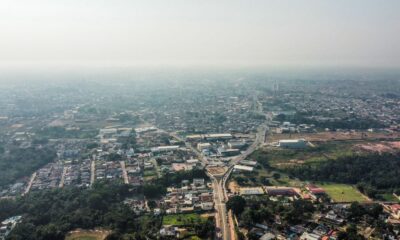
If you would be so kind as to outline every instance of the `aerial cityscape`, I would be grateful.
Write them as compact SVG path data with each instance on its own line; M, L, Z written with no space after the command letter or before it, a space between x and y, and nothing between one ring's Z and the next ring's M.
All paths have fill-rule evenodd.
M308 80L288 79L277 81L267 76L238 73L234 79L219 81L219 74L197 74L209 80L194 83L178 76L173 81L165 80L160 85L153 81L133 82L94 82L44 84L34 81L26 85L20 82L11 83L1 89L1 202L2 233L10 239L59 239L75 234L101 234L116 238L137 239L194 239L354 239L354 233L361 239L396 239L399 233L400 195L399 163L400 140L400 83L389 80L376 82L376 74L364 74L364 80L357 81L359 74L342 75L346 80L338 81L334 78L316 82L317 76L301 75Z
M400 240L400 1L359 0L317 1L312 0L198 1L194 0L98 1L4 0L0 9L0 240L305 240Z

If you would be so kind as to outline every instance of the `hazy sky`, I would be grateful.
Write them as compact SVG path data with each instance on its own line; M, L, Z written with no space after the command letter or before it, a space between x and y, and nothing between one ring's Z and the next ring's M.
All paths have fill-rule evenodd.
M213 66L226 65L258 66L269 65L277 66L282 65L382 66L400 67L400 0L392 0L233 0L140 0L16 0L0 0L0 66L29 64L48 65L52 64L145 65L209 65Z

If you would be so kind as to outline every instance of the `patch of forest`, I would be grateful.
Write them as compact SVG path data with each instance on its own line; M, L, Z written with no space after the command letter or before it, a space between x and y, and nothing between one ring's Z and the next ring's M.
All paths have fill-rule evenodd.
M7 185L12 183L16 180L22 177L29 176L35 171L42 166L52 161L56 158L56 154L55 150L48 148L39 148L32 147L28 148L12 148L6 153L0 154L0 188Z
M400 153L394 154L379 154L357 155L339 157L337 160L323 162L316 164L309 164L287 168L286 171L292 176L297 177L303 180L323 181L340 183L353 184L362 192L373 198L379 194L386 193L400 192Z

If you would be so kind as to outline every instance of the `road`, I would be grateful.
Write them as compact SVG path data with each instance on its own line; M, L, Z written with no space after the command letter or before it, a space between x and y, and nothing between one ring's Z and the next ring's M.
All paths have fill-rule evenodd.
M94 185L93 184L95 180L95 156L93 156L93 158L91 162L91 172L90 185Z
M27 187L23 193L22 195L26 195L28 192L29 194L29 192L36 177L37 173L38 172L34 172L31 177Z
M215 208L217 212L217 220L218 218L217 226L220 230L220 234L219 232L218 235L222 235L222 239L227 240L233 239L231 237L229 225L227 219L227 213L225 201L225 197L223 191L221 181L221 179L219 179L210 175L211 178L213 182L214 198Z
M62 188L64 187L65 177L67 171L67 167L65 166L63 167L62 176L60 182L59 187Z
M226 188L226 183L230 176L233 170L233 166L246 158L262 145L265 141L268 128L266 124L262 124L258 129L255 140L249 148L244 152L230 161L228 170L221 176L214 176L208 172L207 173L210 177L212 181L213 190L214 194L214 203L216 211L216 227L220 229L220 232L217 233L219 239L228 240L235 240L236 236L232 219L229 222L228 218L228 214L226 206L226 202L228 201L228 196ZM209 163L208 159L205 157L195 148L189 143L186 143L186 147L190 148L197 155L203 166L207 166ZM180 141L186 141L175 133L167 132L163 130L159 129L161 131L167 133L171 136Z
M120 161L121 169L122 169L122 173L124 181L125 184L129 184L129 182L128 175L126 170L125 161Z

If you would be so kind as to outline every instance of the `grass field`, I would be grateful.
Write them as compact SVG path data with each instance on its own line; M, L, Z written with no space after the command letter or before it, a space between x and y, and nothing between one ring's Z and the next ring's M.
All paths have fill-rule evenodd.
M174 225L176 226L189 225L195 222L199 221L203 222L207 220L198 214L194 213L189 213L191 214L179 214L167 215L163 217L163 225Z
M99 230L95 231L85 230L79 230L75 231L68 233L65 239L66 240L104 240L110 233L109 231L105 231Z
M314 147L309 147L305 149L283 149L274 147L270 147L260 150L254 152L249 158L262 164L268 163L272 167L282 169L296 165L311 164L317 164L325 161L337 159L338 157L352 155L353 153L352 149L355 143L353 142L329 142L325 143L314 144Z
M386 201L395 202L399 202L399 199L397 198L392 194L388 193L389 194L382 194L377 196L381 197L381 198Z
M318 184L318 186L324 189L331 199L335 202L353 202L355 201L360 202L364 202L368 201L357 189L350 185L343 184L323 183L322 184Z

